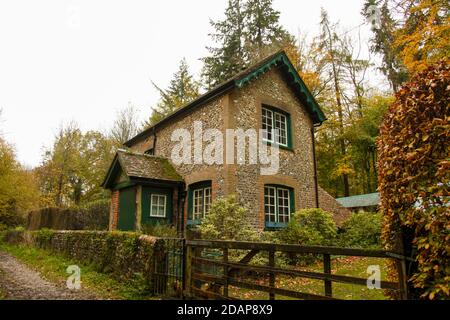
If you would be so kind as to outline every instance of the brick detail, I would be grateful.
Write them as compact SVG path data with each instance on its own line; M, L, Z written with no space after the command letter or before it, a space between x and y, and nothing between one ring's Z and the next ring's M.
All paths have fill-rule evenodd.
M113 231L117 230L119 213L119 197L120 191L116 190L111 192L111 198L110 214L110 218L109 231Z
M351 211L342 206L336 201L334 197L333 197L323 189L319 186L319 207L324 210L328 212L333 214L333 218L336 224L339 226L351 215Z

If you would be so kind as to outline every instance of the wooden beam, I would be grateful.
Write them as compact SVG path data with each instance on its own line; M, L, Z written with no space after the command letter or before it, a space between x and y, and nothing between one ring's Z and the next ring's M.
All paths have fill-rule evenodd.
M367 284L367 279L348 276L343 275L329 274L314 272L304 271L292 269L284 269L278 268L272 269L266 266L246 265L241 265L237 263L228 263L227 266L234 268L242 269L255 272L268 274L272 271L280 275L298 276L299 277L318 280L329 280L334 282L343 283L353 284L357 285L366 286ZM212 260L200 258L196 258L194 263L198 264L209 265L218 265L222 266L225 264L223 262ZM399 290L399 284L395 282L381 281L381 288L384 289Z
M381 250L353 249L355 248L326 247L320 246L307 246L283 244L263 243L228 241L218 241L196 240L191 240L187 241L187 246L192 246L206 248L222 248L248 250L269 251L281 252L302 253L327 254L332 255L353 256L370 257L391 258L388 252Z
M330 255L328 254L324 254L323 259L324 270L324 274L329 275L331 275L331 262ZM332 283L329 279L325 279L324 282L324 284L325 296L330 297L332 297Z

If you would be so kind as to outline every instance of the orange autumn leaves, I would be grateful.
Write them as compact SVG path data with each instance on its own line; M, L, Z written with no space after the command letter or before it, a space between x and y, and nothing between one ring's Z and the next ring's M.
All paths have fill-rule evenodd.
M378 143L379 155L379 188L381 195L381 209L384 221L383 239L387 249L398 249L398 231L408 229L412 234L413 244L417 249L416 257L417 267L409 282L423 299L448 298L450 294L450 218L449 201L450 173L449 169L450 149L450 62L446 60L428 68L416 76L397 93L395 102L390 108L383 121Z

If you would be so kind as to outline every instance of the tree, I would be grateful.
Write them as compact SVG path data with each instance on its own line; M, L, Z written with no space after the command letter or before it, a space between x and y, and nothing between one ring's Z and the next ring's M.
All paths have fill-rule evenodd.
M408 73L399 54L399 49L395 44L395 34L399 24L393 18L388 6L389 2L388 0L380 1L372 0L368 0L365 4L362 14L367 18L368 18L374 13L367 10L373 6L376 6L380 8L380 26L377 28L372 28L373 36L371 40L371 45L370 50L374 53L380 54L382 58L382 63L379 69L387 78L393 91L397 92L400 85L408 79Z
M164 90L154 84L153 84L160 94L160 100L156 107L153 110L149 120L145 123L145 127L149 127L161 120L169 114L186 104L192 101L200 95L199 88L200 87L198 82L194 80L193 76L190 74L187 62L184 58L180 63L178 71L173 75L173 79L171 80L168 88Z
M117 113L116 119L110 131L109 135L112 142L115 147L120 148L124 143L132 138L137 135L140 130L138 115L136 108L130 103L129 103L128 107L120 110Z
M211 21L211 25L216 31L210 35L213 41L219 45L216 47L208 47L210 55L203 58L204 66L202 72L202 76L205 88L209 89L230 78L242 70L250 64L257 61L292 42L294 38L288 34L279 23L279 19L280 13L272 8L272 0L229 0L227 8L225 12L225 19L217 22Z
M403 22L400 27L396 30L394 44L399 50L399 54L408 70L410 74L414 74L427 68L427 66L442 59L447 59L450 55L450 46L449 42L450 34L450 19L449 15L450 9L450 3L446 0L402 0L397 3L397 7L403 17Z
M56 137L52 148L45 152L42 165L37 170L39 177L41 191L43 194L46 206L50 206L65 207L82 204L107 198L109 194L100 186L108 168L113 156L114 146L112 142L101 133L94 131L90 131L86 133L81 132L77 124L72 122L67 125L62 127Z
M376 192L377 188L377 156L376 143L379 133L379 129L384 115L393 101L392 96L380 95L373 95L362 100L362 113L360 117L353 121L351 125L347 127L345 135L348 142L348 151L351 160L350 163L355 173L352 182L353 193L364 194Z
M217 47L206 47L210 53L210 56L202 58L204 65L202 72L202 77L206 87L209 89L224 81L240 71L246 66L247 58L244 46L245 37L244 20L245 12L243 6L243 0L229 0L225 13L225 19L221 21L210 21L211 26L215 29L215 33L209 34L213 41L220 45Z
M450 19L448 13L450 9L450 3L445 0L367 0L363 10L363 16L370 17L373 13L366 10L374 5L380 8L380 27L373 29L374 36L372 40L372 51L382 55L383 61L380 69L388 78L394 91L398 90L400 85L407 80L409 76L425 69L428 65L450 56L450 46L448 40L450 36Z
M336 32L336 26L330 22L326 11L322 9L320 27L321 25L321 32L318 38L318 50L321 56L322 72L330 78L324 81L331 84L330 90L333 94L331 102L332 108L328 111L334 113L328 124L337 128L337 140L340 150L341 161L338 162L338 167L335 174L342 177L344 196L350 196L349 174L351 174L351 170L347 164L347 146L344 137L345 121L343 95L343 83L345 75L344 73L343 62L345 56L340 45L342 44Z
M24 168L18 162L13 147L0 137L0 228L16 226L22 222L24 214L30 210L35 209L39 206L39 193L35 177L32 171Z
M289 35L279 23L280 12L273 9L273 0L248 0L245 5L245 44L250 60L253 61L259 60L267 54L267 47L275 45L281 47L283 42L289 41Z

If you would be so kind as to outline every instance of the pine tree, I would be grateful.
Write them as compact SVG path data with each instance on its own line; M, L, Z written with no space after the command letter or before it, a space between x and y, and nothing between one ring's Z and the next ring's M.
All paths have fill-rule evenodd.
M217 22L211 21L211 26L215 29L215 33L209 35L220 46L216 47L207 47L211 55L202 59L204 64L202 75L205 86L209 89L232 76L240 71L245 67L247 59L244 49L244 15L245 13L243 9L242 0L229 0L227 8L225 12L225 19Z
M212 39L217 43L218 47L208 47L211 56L203 58L204 66L202 73L204 85L208 90L231 77L242 70L251 63L255 62L281 48L283 48L294 41L292 36L286 31L282 27L279 23L280 13L272 8L272 0L229 0L227 8L225 12L225 19L217 22L211 21L211 25L215 29L215 33L211 34Z
M245 6L246 43L246 49L251 60L258 60L264 57L267 53L265 49L269 46L274 46L282 47L282 43L290 40L289 35L279 23L280 13L273 8L272 0L248 0Z
M399 49L394 44L395 38L395 34L397 27L397 22L393 19L388 6L388 1L384 0L384 1L380 9L380 19L381 25L377 28L372 28L373 36L371 40L371 45L370 50L374 53L380 54L382 58L382 63L379 69L387 77L393 91L397 92L401 84L408 79L408 73L399 55ZM373 5L380 7L381 1L369 0L365 3L363 14L368 19L373 13L368 10Z
M198 82L194 80L193 75L190 74L188 65L185 59L182 59L178 70L174 75L167 89L161 89L160 87L153 83L154 87L159 91L160 96L160 100L156 107L153 110L149 120L145 123L145 127L151 126L179 108L195 99L200 95Z

